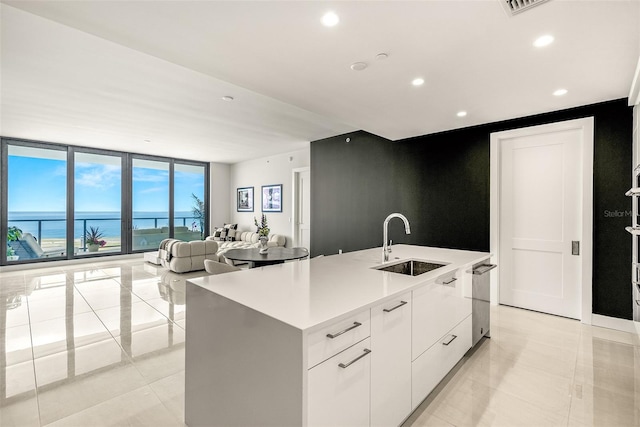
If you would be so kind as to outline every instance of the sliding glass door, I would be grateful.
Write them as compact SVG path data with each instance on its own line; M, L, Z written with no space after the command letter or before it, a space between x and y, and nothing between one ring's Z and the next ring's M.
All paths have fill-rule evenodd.
M169 222L170 162L133 158L132 163L132 229L131 238L133 251L157 250L161 241L170 236Z
M205 203L205 167L201 165L193 165L176 163L174 166L174 237L183 241L202 240L205 238L205 224L207 221L207 211Z
M7 145L7 212L6 259L8 263L28 260L66 257L67 251L66 233L67 229L67 152L64 150L26 145Z
M74 166L74 247L78 248L76 254L80 256L97 253L122 253L121 231L122 227L122 156L98 154L85 152L75 152Z

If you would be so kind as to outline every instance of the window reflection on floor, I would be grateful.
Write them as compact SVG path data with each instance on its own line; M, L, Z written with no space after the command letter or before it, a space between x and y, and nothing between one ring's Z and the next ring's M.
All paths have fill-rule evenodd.
M0 338L0 404L2 425L42 424L46 424L67 417L141 387L151 387L157 381L166 381L174 375L180 375L184 369L185 278L200 276L206 272L178 275L135 259L135 261L94 263L87 265L1 273ZM174 423L182 423L181 405L165 405L165 415ZM163 402L155 393L157 404ZM36 416L26 415L34 411Z

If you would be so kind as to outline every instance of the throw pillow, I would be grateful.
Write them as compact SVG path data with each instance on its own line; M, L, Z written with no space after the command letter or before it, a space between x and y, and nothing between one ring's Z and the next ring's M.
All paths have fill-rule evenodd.
M226 240L229 241L234 241L236 240L236 236L237 224L229 224L225 223L223 227L226 231Z
M222 236L223 231L224 233L224 228L216 228L214 233L213 236L215 241L220 241L225 239ZM225 235L226 237L226 232Z

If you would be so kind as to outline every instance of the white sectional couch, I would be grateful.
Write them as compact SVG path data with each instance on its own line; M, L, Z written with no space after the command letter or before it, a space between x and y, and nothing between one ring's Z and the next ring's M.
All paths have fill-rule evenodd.
M216 241L214 236L207 237L204 241L197 241L185 242L174 239L165 239L160 243L157 258L162 266L176 273L184 273L194 271L205 270L204 260L208 259L234 265L233 261L228 260L224 257L224 253L231 249L237 249L256 248L260 246L258 234L253 232L235 232L235 241ZM267 246L272 247L280 246L284 247L286 243L286 237L275 234L270 236ZM144 258L149 261L156 256L155 253L150 253L150 259Z
M247 231L243 232L235 231L235 241L216 241L214 235L208 237L205 239L215 241L218 243L218 249L217 254L220 258L220 262L225 262L224 255L225 252L231 249L238 249L257 248L260 246L258 233ZM274 234L269 237L267 244L268 247L275 247L279 246L284 247L286 243L286 237L282 235Z
M218 243L210 240L185 242L173 239L165 239L160 244L158 256L162 265L174 272L178 273L182 273L201 270L205 270L204 261L206 259L217 261L219 258L217 254L218 248Z

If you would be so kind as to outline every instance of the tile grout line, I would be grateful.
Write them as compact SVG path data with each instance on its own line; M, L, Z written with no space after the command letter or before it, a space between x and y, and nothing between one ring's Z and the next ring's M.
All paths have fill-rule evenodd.
M147 387L164 408L180 423L184 424L184 420L179 420L161 398L154 389L151 384L162 379L157 379L151 382L149 382L140 369L139 369L132 356L128 354L122 346L114 336L95 311L89 302L85 300L96 316L119 346L123 354L125 354L132 366L144 381L146 385L140 388ZM127 288L120 281L113 279L118 283L121 288L126 290L137 297L143 302L166 318L166 316L154 307L149 304L144 298L133 291L133 282L131 289ZM166 321L173 322L168 317Z
M77 292L78 294L85 302L89 307L94 315L100 323L105 329L111 338L121 350L121 353L123 353L129 362L140 375L144 378L140 372L135 368L135 365L132 360L127 353L123 350L121 346L113 335L109 329L95 311L93 307L78 288L77 289L76 283L74 278L69 279L69 276L67 276L68 271L63 269L67 280L71 280L73 286L74 292ZM47 425L60 422L65 419L74 416L80 412L75 412L59 419L53 421ZM83 409L81 412L98 406L115 398L115 397L95 404ZM98 269L93 263L91 265L93 269ZM40 423L40 427L46 427L46 425L43 425L41 420ZM76 351L75 345L73 351ZM35 369L35 360L34 362L34 371ZM75 313L71 316L74 317Z
M135 366L131 357L127 353L109 328L98 314L90 302L86 298L83 294L80 289L77 288L75 280L73 284L74 286L74 290L78 292L78 293L89 307L90 307L91 311L100 323L105 329L111 338L118 346L129 362L136 370L142 377L142 375ZM122 284L116 281L121 288L123 288Z
M145 382L145 384L151 388L150 384L135 362L132 355L128 354L122 345L107 326L91 304L84 296L80 290L76 288L74 282L74 287L83 298L99 321L105 328L111 337L116 343L131 365ZM154 307L147 303L145 299L133 292L133 289L126 288L119 280L113 279L120 287L134 295L147 305L156 311L170 322L173 322L162 313ZM161 399L154 393L158 399L162 402Z
M30 300L28 296L26 298L27 310L27 314L29 329L29 333L31 352L31 360L34 379L34 389L36 397L36 402L38 409L38 422L39 426L43 426L42 419L42 413L41 409L39 392L38 379L36 370L35 365L35 353L34 348L32 326L31 317ZM26 290L26 271L23 276L23 280Z

